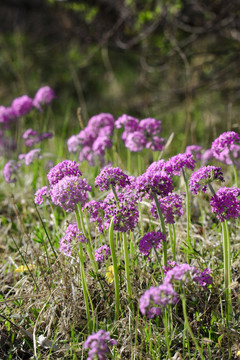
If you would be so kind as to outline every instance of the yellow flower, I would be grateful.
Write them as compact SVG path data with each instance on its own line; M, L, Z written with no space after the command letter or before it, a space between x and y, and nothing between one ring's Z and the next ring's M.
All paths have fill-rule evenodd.
M107 268L106 277L108 282L111 283L114 281L114 272L113 265L112 265Z
M29 264L27 268L27 266L24 266L22 265L15 269L15 272L20 273L22 273L30 270L33 270L37 267L33 264ZM29 270L28 269L29 267Z
M240 356L240 349L237 353L237 356Z

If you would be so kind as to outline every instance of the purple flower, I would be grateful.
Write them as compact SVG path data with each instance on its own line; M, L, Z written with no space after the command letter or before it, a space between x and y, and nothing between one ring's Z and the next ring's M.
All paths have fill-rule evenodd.
M104 213L105 227L106 230L110 225L111 220L113 219L114 227L115 231L125 232L134 230L138 221L139 213L137 209L137 205L135 201L125 193L117 193L118 198L119 200L117 204L114 196L112 192L110 192L104 201L102 207Z
M32 138L30 137L34 137L39 134L38 133L38 132L34 130L31 128L30 128L26 130L25 131L22 136L22 138L26 140L27 139Z
M178 299L177 294L170 283L165 283L157 287L150 287L140 298L139 303L139 307L142 314L146 314L147 317L150 318L161 315L164 309L167 305L174 305L177 303Z
M13 120L17 119L16 118L16 115L11 107L8 107L0 106L0 123L7 124Z
M153 118L145 118L147 119L142 119L139 124L139 128L141 129L148 134L152 136L156 135L161 132L161 121Z
M201 159L202 164L204 165L208 163L208 161L213 159L213 153L212 149L206 149L208 150L204 150L206 151L202 154Z
M240 143L240 139L239 134L233 131L229 131L223 133L217 138L212 142L212 144L211 148L213 152L213 155L217 158L224 149L229 147L229 146L234 144L235 142Z
M215 195L211 197L210 203L211 207L211 212L212 212L216 213L217 217L220 221L220 222L224 222L224 220L228 220L231 218L236 218L239 216L240 212L240 199L239 201L238 197L240 194L240 189L235 187L230 188L224 187L222 187L217 191Z
M179 265L174 261L167 261L167 266L162 266L163 272L165 274L176 266Z
M159 171L164 170L165 161L162 159L157 161L156 161L151 164L147 169L147 172Z
M67 144L68 150L71 154L71 152L76 153L78 151L81 144L81 142L78 136L77 135L73 135L67 140Z
M222 171L220 167L211 166L209 165L210 166L205 166L199 169L193 173L192 174L189 180L189 186L192 193L196 194L201 190L205 193L207 189L207 185L210 183L215 180L218 180L222 182L226 181L224 180Z
M190 145L186 147L185 152L186 153L190 153L195 156L196 159L199 160L202 158L201 149L202 151L202 146L198 145Z
M95 261L100 262L102 262L109 258L107 257L111 255L111 251L109 247L106 245L104 245L102 246L97 249L96 248L95 255Z
M107 166L101 170L100 174L96 177L95 182L95 187L99 187L99 190L104 191L104 190L108 190L112 186L117 186L121 188L124 188L125 186L130 184L130 182L128 176L118 167L115 168Z
M153 199L152 191L153 192L157 194L157 195L164 196L168 195L173 190L173 186L171 177L164 171L154 171L151 167L151 169L146 171L143 175L139 175L136 179L136 181L135 185L137 193L140 199L145 196L149 196L149 199Z
M75 161L66 160L64 161L59 163L50 170L47 176L50 186L57 184L60 180L66 176L75 176L73 177L81 176L82 174L79 170L78 166L80 165L75 162Z
M193 281L199 284L203 289L207 290L208 285L212 284L213 280L211 274L210 276L211 270L210 268L206 268L201 272L200 270L196 269L193 275Z
M192 170L194 169L196 161L193 157L193 155L189 153L184 153L182 154L180 153L170 158L165 164L165 171L170 174L180 176L181 174L181 170L185 168L186 167Z
M11 107L16 117L20 117L25 115L29 113L32 110L33 106L33 100L29 97L26 95L24 95L20 97L13 100Z
M173 224L175 223L174 219L174 215L179 217L184 214L183 213L182 201L182 197L175 193L171 193L164 197L159 197L158 200L160 208L164 216L165 220L167 224ZM152 206L150 210L151 212L153 217L157 219L158 217L157 210L155 202L150 203Z
M72 252L74 240L75 241L86 243L87 241L86 237L83 234L78 228L76 223L72 223L74 224L69 224L66 230L65 236L64 237L60 239L59 243L60 247L59 246L59 251L64 253L66 256L70 256Z
M19 160L23 160L24 158L25 162L25 165L29 166L32 162L33 164L34 159L39 158L39 159L43 157L40 155L40 151L42 150L38 149L34 149L29 152L25 154L20 154L19 156Z
M163 150L165 143L165 139L157 136L153 136L151 140L146 143L146 148L151 149L153 151L159 151Z
M139 243L139 251L143 254L149 259L149 255L152 248L159 249L163 248L162 247L162 241L166 241L166 236L162 232L158 232L152 231L143 236Z
M131 152L137 152L141 151L145 148L147 141L143 132L141 131L136 131L131 133L130 133L126 136L125 145Z
M232 165L232 159L230 155L230 151L234 161L235 165L239 168L239 164L238 160L240 157L240 145L236 145L232 144L231 145L223 150L219 155L215 156L218 160L226 164L227 165Z
M116 340L110 338L110 333L103 330L99 330L98 332L94 333L89 336L88 337L83 346L84 350L85 349L89 348L88 356L87 360L95 360L95 356L98 360L106 360L110 352L109 347L109 345L115 345L117 344Z
M99 135L101 136L103 135L112 136L114 125L115 120L111 113L101 113L99 114L94 116L89 119L87 127L88 131L90 131L93 138L96 139Z
M41 205L44 201L44 197L48 197L49 196L49 192L47 186L45 186L41 188L36 191L35 196L34 202L39 205Z
M11 183L13 183L17 181L18 180L14 177L13 177L17 172L18 170L21 166L21 164L13 160L9 160L4 166L3 173L4 178L6 182Z
M89 217L90 222L97 222L98 226L98 230L101 234L103 231L103 220L105 203L103 201L99 201L91 200L92 201L87 202L84 207L85 207L90 215L90 219Z
M56 98L54 91L48 86L44 86L39 89L36 94L33 101L33 105L41 111L42 111L42 109L41 105L50 104L53 99Z
M191 266L188 264L180 264L182 265L177 265L167 272L167 273L164 279L164 283L171 283L174 281L181 281L188 282L189 280L189 276L192 274L190 273L195 271L195 267Z
M133 132L137 130L138 130L139 126L139 121L138 119L133 117L129 115L124 114L116 120L115 124L116 128L120 129L123 125L124 127L126 132L128 133Z
M106 136L99 136L94 142L92 146L92 149L95 154L100 157L104 157L105 153L105 149L107 148L111 148L112 146L112 141Z
M91 185L90 187L85 179L81 179L77 176L65 176L54 185L51 187L50 192L51 200L54 204L59 206L63 208L66 212L70 212L74 211L77 204L79 203L83 206L86 202L88 198L87 191L91 191Z

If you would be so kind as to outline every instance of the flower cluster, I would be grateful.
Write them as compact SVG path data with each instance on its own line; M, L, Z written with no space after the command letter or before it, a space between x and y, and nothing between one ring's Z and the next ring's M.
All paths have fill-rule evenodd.
M66 230L65 235L64 237L60 239L59 244L59 251L63 253L67 256L70 256L72 252L73 248L74 241L76 241L85 243L88 241L87 240L83 234L78 228L76 223L72 223L74 224L69 224Z
M109 187L114 186L118 186L119 188L123 188L127 185L130 185L129 177L118 167L115 168L108 166L101 170L100 174L96 177L95 182L95 187L99 187L99 190L103 191L105 190L109 190Z
M172 157L165 163L164 168L166 172L172 175L180 176L181 174L181 170L185 168L186 167L192 170L194 169L196 161L191 153L180 153Z
M99 330L99 331L88 336L88 337L83 346L84 349L89 349L87 360L94 360L96 356L99 360L106 360L110 352L109 347L109 345L115 345L117 344L116 340L112 339L111 338L109 332L107 332L103 330Z
M25 165L29 166L32 162L33 164L34 159L38 158L39 159L43 157L40 154L40 149L34 149L25 154L20 154L18 158L20 159L18 160L23 160L25 161Z
M207 185L215 180L218 180L222 182L226 181L224 180L222 171L220 167L210 166L211 165L202 167L193 173L192 174L189 180L189 187L192 193L196 194L201 190L205 193L207 189Z
M228 220L231 218L236 218L239 216L240 212L240 201L238 198L240 194L240 189L235 187L230 188L224 187L222 187L217 191L215 195L211 197L210 203L212 212L216 213L217 217L220 221L220 222L224 222L224 220Z
M13 160L9 160L4 166L3 173L4 178L7 183L13 183L17 181L16 177L13 176L16 175L16 174L18 170L21 166L22 165Z
M102 246L97 249L96 248L95 255L95 261L100 262L102 262L109 258L107 257L111 255L111 251L109 247L106 245L104 245Z
M229 131L223 133L217 138L212 142L212 144L211 148L213 152L213 155L217 158L224 149L228 148L235 143L240 143L240 139L239 134L233 131Z
M79 134L71 136L67 141L68 151L71 152L79 152L79 161L82 162L86 160L88 161L89 165L95 165L95 163L99 161L103 166L105 153L106 148L112 148L112 139L115 119L111 114L107 113L101 113L90 118L88 124L85 129L81 130Z
M194 267L187 264L183 264L179 265L175 262L168 262L168 265L162 268L165 274L166 274L163 281L163 284L157 287L152 287L145 292L140 298L139 305L140 311L145 314L150 318L161 315L164 308L168 305L174 305L178 302L178 297L176 292L173 287L173 285L177 285L177 282L183 282L187 283L191 281L198 284L205 290L207 290L207 286L212 283L212 278L210 274L211 270L208 268L203 270L202 272Z
M75 161L65 160L59 163L50 170L47 176L50 186L52 186L56 184L63 178L66 176L81 176L82 174L79 169L79 163L78 165Z
M49 197L49 193L48 188L49 187L45 186L37 190L35 194L35 198L34 200L35 204L41 205L44 201L44 197Z
M158 202L161 210L164 216L165 220L167 224L173 224L175 223L174 218L176 216L180 217L183 213L182 198L181 196L175 193L171 193L164 197L158 197ZM150 204L152 205L150 210L152 214L153 217L157 219L158 217L156 205L155 201Z
M232 165L232 158L234 159L234 163L238 169L240 165L239 161L240 157L240 145L231 144L222 151L219 155L215 156L218 160L227 165Z
M149 199L153 199L153 192L161 196L165 196L172 192L173 188L172 178L164 171L154 171L151 167L150 171L148 168L147 171L143 174L138 176L136 179L135 185L136 191L140 200L144 197L148 197Z
M162 241L166 241L166 237L164 233L157 231L159 232L152 231L143 236L139 243L139 251L143 254L149 259L149 255L152 248L159 249L163 248L162 247Z
M202 146L198 145L190 145L186 147L185 152L186 153L191 153L196 159L197 160L201 160L202 156L201 152L202 150Z
M22 138L24 139L25 143L26 146L31 147L32 147L34 144L39 143L45 139L48 139L53 137L53 134L49 132L45 132L40 134L36 131L31 128L29 128L23 133Z
M86 179L81 179L77 176L65 176L63 178L50 188L50 192L51 200L54 204L59 206L63 208L66 212L70 212L74 211L77 204L80 203L82 207L87 201L88 197L87 195L87 191L91 191L91 186L87 183Z
M122 139L126 147L132 152L139 152L145 148L149 148L153 151L161 151L165 144L165 139L158 136L161 131L161 122L153 118L149 118L143 119L141 121L131 116L125 114L118 118L115 124L116 128L124 127L124 131L122 135Z
M54 98L56 98L54 91L48 86L44 86L39 89L35 95L34 99L33 100L33 105L38 109L41 111L43 111L42 109L42 105L47 105L51 103Z

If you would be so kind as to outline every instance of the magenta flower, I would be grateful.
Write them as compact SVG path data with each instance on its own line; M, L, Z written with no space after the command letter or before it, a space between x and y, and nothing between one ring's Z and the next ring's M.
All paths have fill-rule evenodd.
M33 105L41 111L42 111L42 109L41 105L46 105L50 104L53 99L56 98L54 91L48 86L43 86L45 87L41 87L37 92L33 100Z
M235 143L240 143L240 139L239 134L233 131L229 131L223 133L217 138L212 142L212 144L211 148L215 157L218 158L218 157L222 151Z
M59 163L50 170L47 176L50 186L57 184L60 180L66 176L75 176L73 177L81 176L82 174L79 170L79 164L78 164L74 161L66 160Z
M91 222L95 222L97 223L97 227L99 232L102 233L104 229L103 226L103 220L105 204L104 201L98 201L92 200L88 202L87 202L84 207L85 207L90 215L89 221Z
M167 224L174 224L175 222L174 217L177 216L179 217L183 215L182 197L175 193L171 193L164 197L159 197L158 200L161 211L163 213L165 220ZM155 201L150 204L152 205L150 210L153 217L157 219L158 217L156 205Z
M76 206L78 203L82 206L87 202L88 198L87 191L91 191L91 185L90 187L85 179L81 179L77 176L65 176L54 185L51 187L50 192L51 200L54 204L59 206L63 208L66 212L70 212L74 211Z
M195 156L196 159L199 160L202 158L202 153L201 155L202 147L203 146L197 145L190 145L186 147L185 152L186 153L190 153Z
M18 170L21 166L21 164L13 160L9 160L4 166L3 170L3 174L5 181L9 183L13 183L17 181L16 177L12 177L17 174Z
M161 124L162 124L160 120L157 120L153 118L145 118L147 119L142 119L139 124L139 128L143 130L146 134L153 136L156 135L161 132L162 129Z
M180 176L181 174L181 170L185 168L186 167L192 170L194 169L196 161L191 153L185 153L181 154L181 153L172 157L165 163L165 167L164 168L166 172L172 175Z
M208 149L204 151L201 157L201 161L203 165L207 164L208 162L209 161L213 159L213 153L212 149Z
M192 193L196 194L201 190L205 193L207 189L207 185L215 180L218 180L222 182L226 181L224 180L222 171L220 167L210 166L205 166L192 173L192 174L189 180L189 187Z
M239 216L240 212L240 201L238 198L240 194L240 189L235 187L230 188L224 187L222 187L217 191L215 195L211 197L210 203L211 207L211 212L216 213L217 218L221 221L219 222L224 222L224 220L228 220L232 218L236 218Z
M107 166L101 170L100 174L96 177L95 182L95 187L99 187L99 190L104 191L104 190L108 190L112 186L117 186L121 188L124 188L125 186L130 184L130 182L128 176L118 167L114 168L109 166Z
M230 151L234 161L235 165L239 168L239 161L238 161L240 158L240 145L231 144L231 145L223 150L220 154L216 156L217 159L227 165L232 165L232 159L230 155Z
M110 338L110 333L103 330L100 330L96 333L94 333L89 336L88 337L83 346L84 349L90 348L89 349L87 360L92 360L96 359L101 360L105 360L107 359L110 352L109 347L109 345L115 345L117 344L116 340Z
M69 224L66 230L65 235L64 237L60 239L59 243L60 247L59 246L59 251L65 254L66 256L70 256L72 252L74 243L75 242L73 241L78 242L86 243L87 241L86 237L83 234L78 228L76 223L72 223L74 224Z
M125 146L132 152L137 152L141 151L146 147L147 141L143 132L141 131L134 131L136 132L129 133L126 137L125 142Z
M135 185L137 193L140 199L143 197L147 196L149 199L153 199L152 191L153 192L157 194L157 195L164 196L168 195L173 190L173 186L171 177L164 171L154 171L152 167L149 171L149 168L143 175L139 175L136 179Z
M162 247L162 241L166 241L166 237L164 233L157 231L159 232L152 231L143 236L139 243L139 251L149 259L149 255L152 248L159 249L163 248Z
M33 106L33 101L29 96L25 95L22 96L13 100L11 107L13 112L16 116L16 117L20 117L23 116L27 114L32 110Z
M106 260L111 255L111 251L109 247L106 245L104 245L102 246L97 249L96 248L95 255L95 261L100 262L102 262Z
M11 121L16 119L16 115L11 107L8 107L0 106L0 123L5 124L7 124L11 122Z
M37 190L35 194L35 198L34 200L35 204L41 205L44 202L45 198L49 197L49 192L47 186L45 186Z
M145 313L148 318L153 318L162 314L166 306L170 305L174 305L177 303L178 299L177 294L170 283L165 283L157 287L150 287L140 298L139 302L139 306L141 313L145 315Z

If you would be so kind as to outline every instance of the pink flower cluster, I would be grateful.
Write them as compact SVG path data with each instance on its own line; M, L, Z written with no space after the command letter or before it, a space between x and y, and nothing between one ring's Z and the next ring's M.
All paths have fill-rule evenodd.
M36 131L31 128L29 128L23 133L22 138L24 139L25 143L26 146L31 147L32 147L34 144L39 143L45 139L48 139L53 137L53 134L49 132L45 132L40 134Z
M169 193L167 196L163 197L159 197L158 200L160 208L164 216L165 220L167 224L174 224L175 222L174 217L176 216L180 217L183 213L182 198L181 196L175 193ZM156 205L155 201L150 204L152 205L150 210L153 217L157 219L158 217Z
M236 218L239 216L240 212L240 201L238 197L240 196L240 189L235 187L230 188L224 187L222 187L217 191L215 195L211 197L210 203L211 207L211 211L216 214L217 218L222 222L231 218Z
M72 252L74 243L75 242L73 241L86 243L88 241L87 240L83 234L78 228L76 223L72 223L74 224L69 224L66 230L65 235L64 237L60 239L59 244L59 251L63 253L67 256L70 256Z
M83 346L84 349L90 348L89 349L87 360L92 360L96 359L101 360L107 360L108 356L110 352L109 347L109 345L115 345L117 344L116 340L110 338L110 333L103 330L99 330L99 331L88 336L88 337Z
M161 151L164 147L165 143L165 139L161 138L159 135L161 131L161 121L151 118L142 119L141 121L131 116L125 114L118 118L115 124L116 128L124 127L124 131L122 135L122 139L126 147L132 152L137 152L141 151L145 148L151 149L153 151Z
M79 158L78 156L79 162L88 161L89 165L95 165L96 162L100 162L102 166L104 163L104 159L106 148L112 148L112 139L115 119L111 114L107 113L101 113L90 118L88 124L85 129L81 130L79 134L71 136L67 141L68 151L74 153L79 152Z
M143 236L139 243L139 251L149 259L149 255L152 248L159 249L163 248L162 247L162 241L166 241L166 235L159 231L158 232L152 231Z

